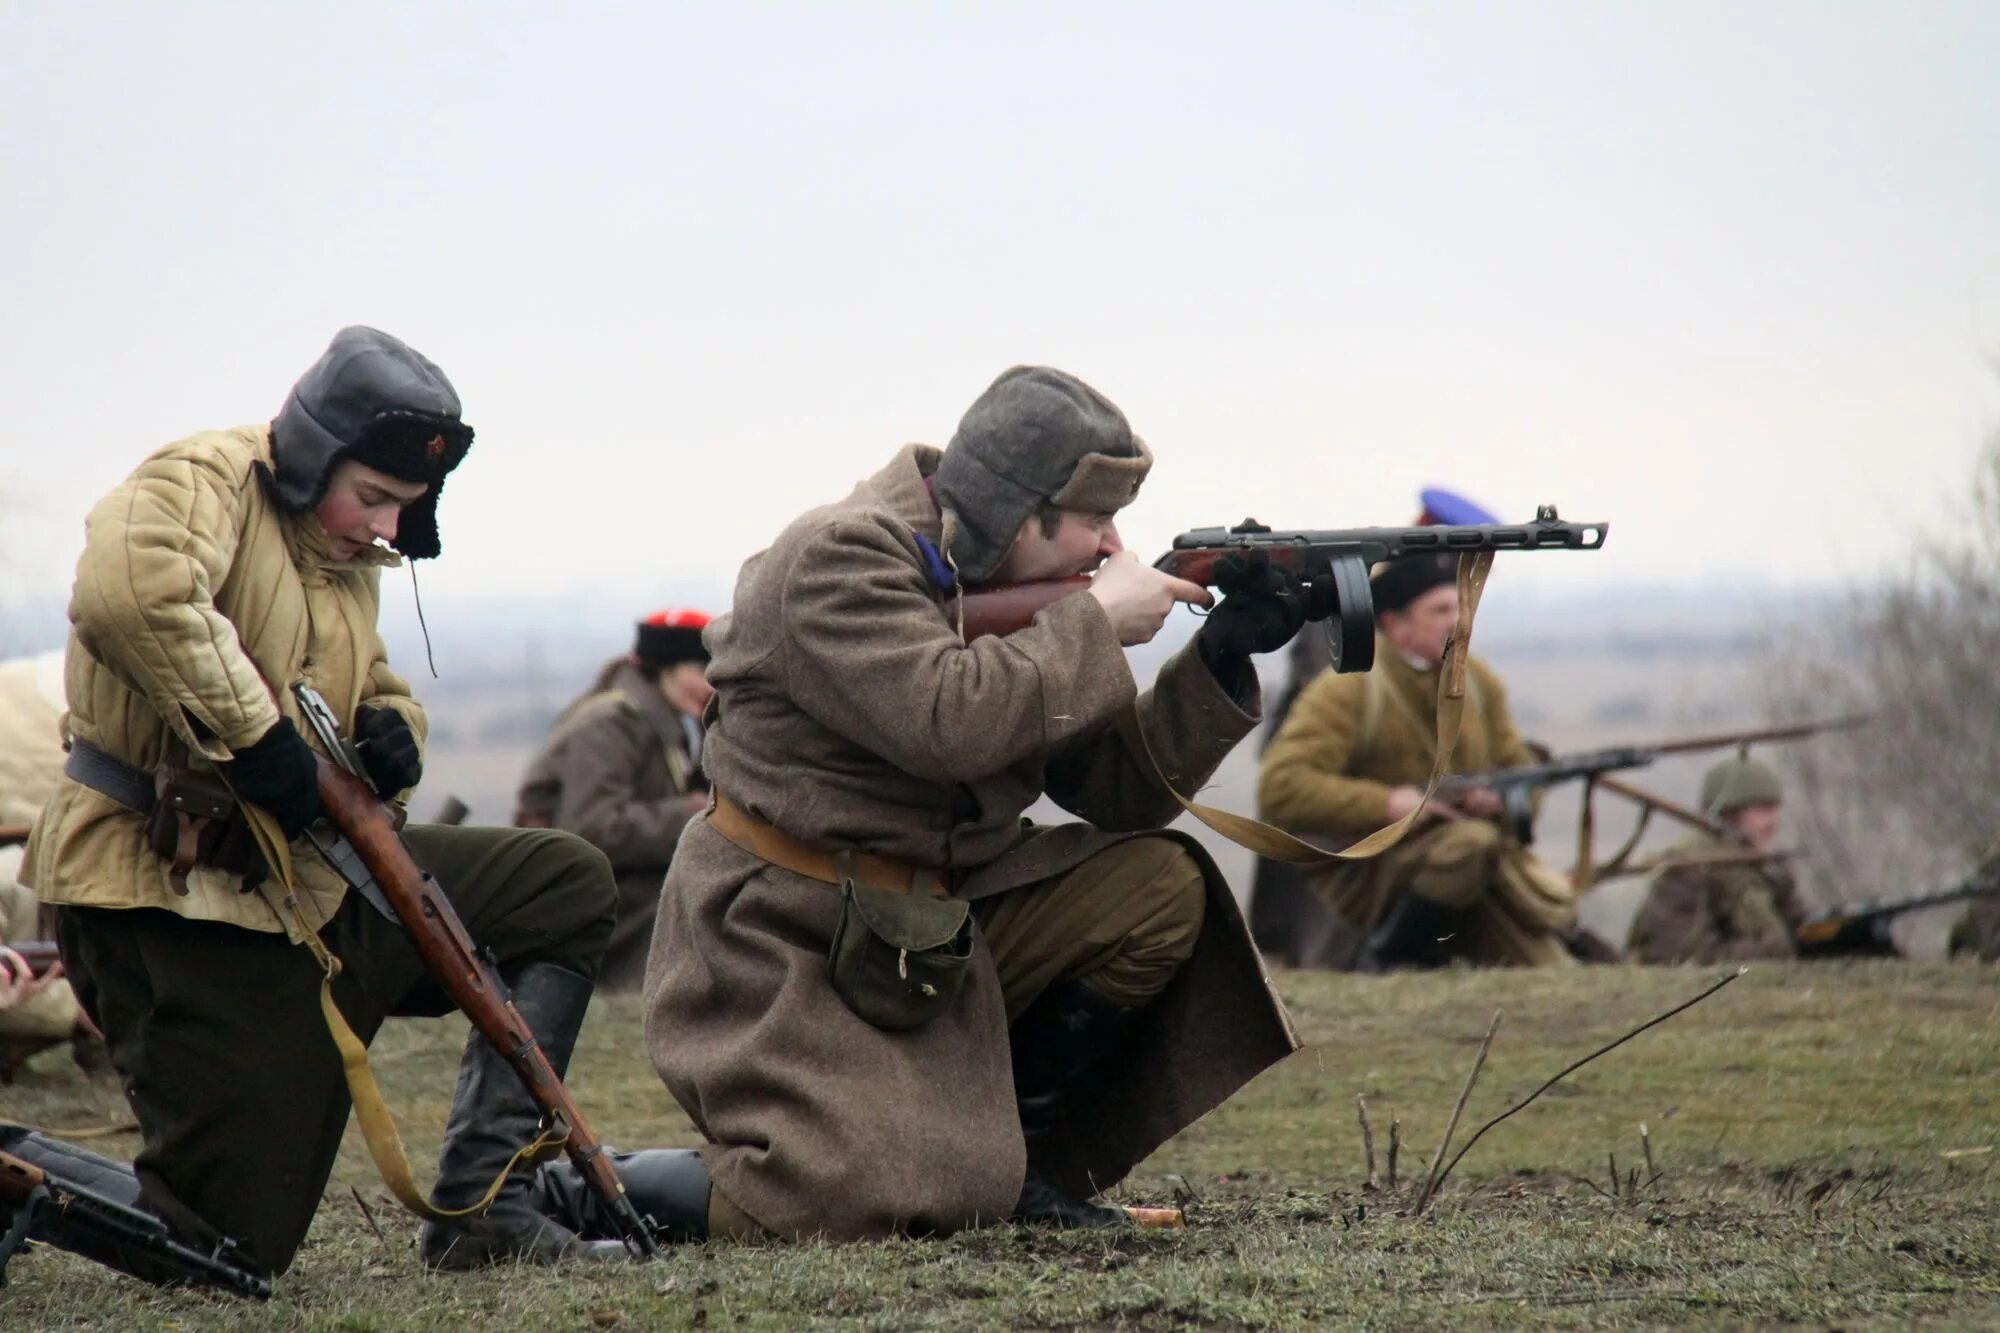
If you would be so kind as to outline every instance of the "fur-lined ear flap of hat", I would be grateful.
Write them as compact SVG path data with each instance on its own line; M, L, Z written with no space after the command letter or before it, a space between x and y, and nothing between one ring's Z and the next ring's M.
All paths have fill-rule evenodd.
M1067 482L1049 500L1055 507L1096 514L1116 512L1133 502L1152 465L1153 457L1142 441L1136 435L1131 440L1136 456L1124 457L1095 453L1080 458Z
M463 460L472 445L473 429L461 421L422 412L390 411L370 420L360 441L341 455L404 481L425 483L427 491L402 509L392 547L410 559L430 559L442 554L436 509L446 478Z

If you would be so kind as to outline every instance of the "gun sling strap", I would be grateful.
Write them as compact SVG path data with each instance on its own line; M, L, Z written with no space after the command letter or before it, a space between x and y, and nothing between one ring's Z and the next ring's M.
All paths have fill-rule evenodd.
M463 1209L445 1210L432 1205L419 1188L402 1139L368 1060L366 1048L339 1009L330 988L342 965L315 932L305 927L299 915L289 846L268 813L242 800L235 807L248 822L272 872L259 888L290 936L311 950L323 973L320 997L322 1013L342 1064L344 1077L370 1154L390 1191L408 1210L432 1221L476 1214L489 1206L509 1174L521 1164L547 1159L562 1147L568 1132L552 1127L518 1151L477 1202ZM65 775L141 814L149 814L158 803L152 775L75 738L65 765Z
M1222 836L1260 856L1301 867L1314 868L1375 857L1395 846L1415 825L1446 772L1460 732L1467 693L1469 646L1477 608L1490 573L1494 552L1484 551L1461 554L1457 571L1458 617L1440 670L1436 706L1436 746L1433 764L1419 803L1403 817L1342 850L1330 852L1260 820L1198 803L1180 794L1161 772L1134 707L1124 710L1117 724L1128 746L1151 772L1154 780L1190 814Z
M290 934L310 950L323 972L320 990L321 1012L340 1058L355 1114L376 1169L393 1195L410 1212L433 1222L474 1215L489 1207L508 1178L519 1166L550 1159L561 1150L568 1137L567 1126L548 1126L535 1139L517 1150L481 1197L465 1208L445 1209L432 1204L419 1187L394 1117L372 1071L365 1046L341 1012L330 988L343 965L313 930L306 929L299 914L290 849L269 813L245 802L241 807L250 819L273 872L260 889Z

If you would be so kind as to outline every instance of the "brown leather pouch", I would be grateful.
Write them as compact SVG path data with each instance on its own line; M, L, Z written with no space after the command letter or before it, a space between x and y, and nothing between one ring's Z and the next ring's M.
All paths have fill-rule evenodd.
M187 877L195 865L209 865L243 877L246 891L262 881L267 869L249 825L239 814L232 792L213 774L176 766L162 766L155 774L156 802L146 824L150 850L170 863L170 883L177 894L188 894Z

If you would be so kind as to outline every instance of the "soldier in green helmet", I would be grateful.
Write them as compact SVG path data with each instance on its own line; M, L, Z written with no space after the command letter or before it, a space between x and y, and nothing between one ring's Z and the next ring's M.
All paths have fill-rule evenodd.
M1664 855L1670 864L1654 876L1632 929L1627 952L1635 962L1707 964L1720 961L1791 958L1796 954L1795 929L1805 915L1794 880L1780 860L1728 860L1732 852L1772 853L1781 828L1783 791L1779 776L1769 764L1743 754L1715 763L1702 778L1701 805L1713 828L1693 832Z

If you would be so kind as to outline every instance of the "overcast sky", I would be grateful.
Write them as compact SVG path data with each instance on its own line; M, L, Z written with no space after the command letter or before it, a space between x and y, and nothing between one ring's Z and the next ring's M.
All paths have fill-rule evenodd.
M720 584L798 510L838 495L906 440L945 441L967 403L1008 364L1041 360L1081 374L1122 405L1159 460L1125 532L1149 556L1178 529L1255 516L1288 527L1405 522L1420 484L1452 483L1515 518L1543 500L1615 528L1601 557L1522 557L1497 576L1526 586L1857 577L1903 550L1914 525L1940 515L2000 408L2000 3L1960 3L753 5L86 4L10 0L0 16L0 551L14 566L4 598L64 591L88 506L150 449L196 430L266 419L339 325L377 323L438 360L458 384L479 441L441 503L445 558L424 571L427 604L509 591L630 590L635 602Z

